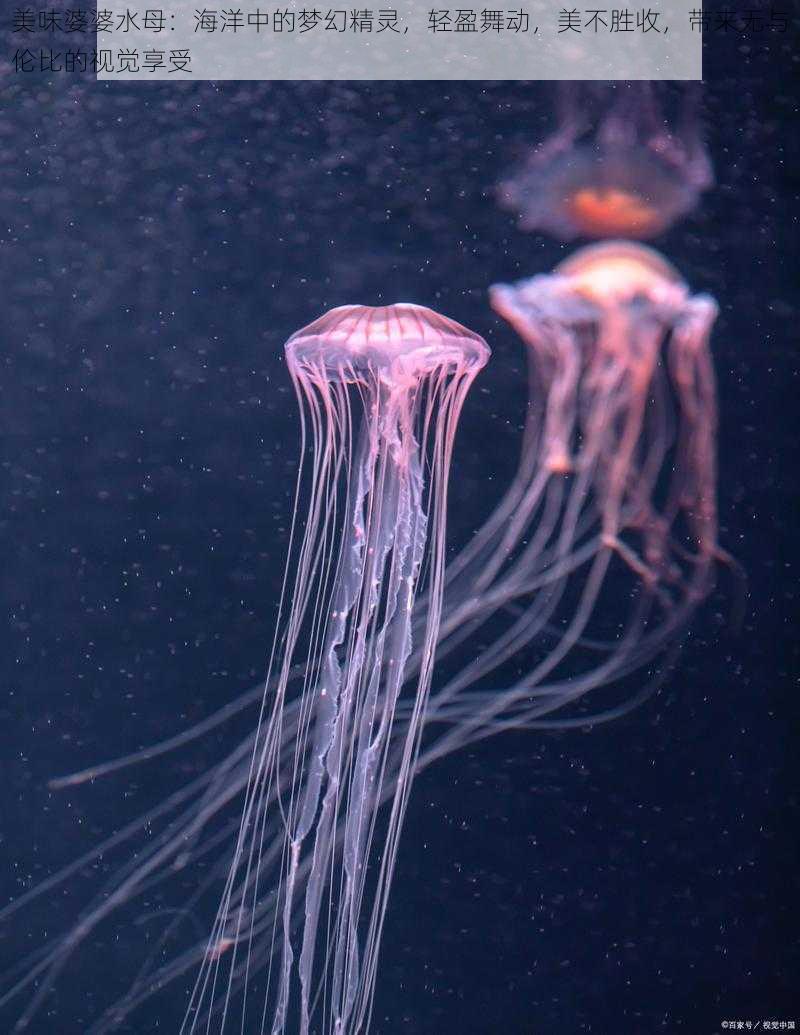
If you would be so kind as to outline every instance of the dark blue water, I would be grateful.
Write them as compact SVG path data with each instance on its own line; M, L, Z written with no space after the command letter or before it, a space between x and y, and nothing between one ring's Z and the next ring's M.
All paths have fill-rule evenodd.
M522 234L493 201L492 186L550 126L550 95L540 83L117 85L61 80L3 87L0 195L2 574L2 895L13 897L220 756L237 729L172 758L70 792L48 793L47 778L128 751L184 728L259 680L264 670L284 557L297 450L298 419L280 348L289 333L333 304L411 300L437 308L485 335L494 353L465 410L452 479L453 546L475 530L513 471L525 394L522 347L487 306L487 284L550 269L565 250L546 238ZM721 404L720 486L721 539L750 575L747 616L738 634L729 628L730 584L725 582L700 615L677 669L659 696L620 721L590 732L511 734L445 760L415 784L384 941L373 1030L382 1035L532 1035L539 1032L717 1032L724 1020L800 1019L797 982L797 501L798 491L797 98L789 90L790 44L775 40L706 48L708 136L718 182L695 215L656 242L695 289L714 293L722 308L713 341ZM156 896L104 927L81 952L31 1030L79 1035L137 960L160 899ZM68 921L110 870L100 867L14 919L0 935L5 965ZM182 1012L182 988L144 1008L127 1031L173 1031Z

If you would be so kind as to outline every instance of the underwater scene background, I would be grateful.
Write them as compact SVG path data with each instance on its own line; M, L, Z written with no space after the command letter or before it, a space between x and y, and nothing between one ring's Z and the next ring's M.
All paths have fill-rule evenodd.
M513 214L498 208L493 187L552 126L551 93L544 83L313 83L101 85L88 80L7 84L0 119L0 280L3 296L0 438L4 507L0 517L3 685L0 705L3 903L50 874L212 762L247 728L247 713L197 745L72 791L48 791L47 780L169 736L215 710L263 677L280 588L298 457L298 417L281 345L294 330L336 304L414 301L445 313L486 337L494 355L469 396L459 429L450 488L449 541L454 552L484 520L515 470L527 388L522 344L488 306L488 286L550 270L572 248L517 228ZM716 182L692 215L654 241L694 289L714 294L722 309L711 339L720 398L719 479L720 542L748 572L748 595L742 627L732 628L732 581L721 569L718 589L700 610L674 670L657 696L615 722L585 730L508 733L442 760L419 776L413 789L382 946L373 1027L376 1035L717 1032L725 1019L799 1019L797 990L797 507L798 485L797 100L790 90L791 50L777 41L745 47L717 41L706 46L704 113ZM115 915L79 952L29 1031L80 1035L138 965L159 928L159 894ZM103 864L16 916L0 932L4 968L38 945L39 932L67 926L108 871ZM120 1029L139 1033L177 1030L184 1011L182 988L159 994ZM0 1031L12 1030L13 1003L0 1016Z

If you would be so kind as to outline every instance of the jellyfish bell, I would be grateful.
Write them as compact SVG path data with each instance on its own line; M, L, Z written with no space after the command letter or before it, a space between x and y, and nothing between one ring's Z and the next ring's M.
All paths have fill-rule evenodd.
M348 305L335 308L292 335L284 347L290 370L298 373L302 369L322 372L332 380L351 373L354 378L368 371L379 372L384 380L406 380L409 376L420 375L436 370L455 370L464 364L483 366L488 358L487 346L481 337L454 321L425 307L408 303L398 303L389 306L375 307Z
M532 159L525 167L498 188L502 205L520 213L519 226L526 230L541 230L559 239L623 237L644 240L656 236L694 208L696 193L687 189L673 167L651 153L635 149L616 150L603 154L590 147L577 147L574 151L544 163Z
M575 292L597 305L622 304L630 303L636 298L647 298L667 303L680 304L688 297L688 290L676 268L653 248L620 240L586 246L564 260L555 267L553 275L563 277L568 283L567 290Z
M647 239L657 236L694 209L700 194L712 184L711 166L698 129L698 120L688 92L682 114L671 129L663 116L652 84L634 83L620 94L613 93L599 106L595 94L585 95L573 83L570 90L562 92L559 128L508 178L498 186L499 204L519 214L519 226L526 230L539 230L566 241L581 237ZM600 109L591 122L581 107L587 99Z
M565 198L565 206L574 225L587 237L607 237L625 234L632 238L654 236L668 222L663 213L653 201L652 182L646 196L638 189L639 185L624 185L623 177L615 177L608 186L599 185L593 180L583 186L578 186Z

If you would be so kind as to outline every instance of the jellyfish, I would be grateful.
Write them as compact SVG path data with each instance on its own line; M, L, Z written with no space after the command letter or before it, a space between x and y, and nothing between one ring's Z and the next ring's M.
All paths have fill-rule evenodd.
M429 688L441 607L446 513L446 486L458 416L471 382L488 358L488 347L479 336L429 310L404 304L375 309L348 307L336 309L294 335L286 345L287 361L303 412L303 438L310 434L313 447L308 516L297 556L277 685L269 705L266 732L254 757L237 844L207 956L196 983L184 1028L192 1031L220 981L220 949L230 946L227 973L234 973L242 935L259 905L265 796L277 785L283 833L274 931L280 947L273 1002L266 992L273 1034L287 1030L294 995L299 1016L290 1027L307 1034L319 988L328 989L320 1030L338 1033L359 1030L371 1008L377 954L401 826L408 799ZM414 697L401 740L379 860L372 859L372 843L398 700L406 682L406 665L412 649L412 614L423 568L427 568L429 605L419 643L420 663L408 690ZM290 773L282 785L281 733L290 669L299 658L304 664ZM341 818L341 872L334 866L337 820ZM295 931L294 910L299 895L303 900L304 923ZM354 387L363 421L355 421L349 385ZM304 859L310 860L302 888L297 880ZM371 859L378 876L366 887Z
M577 237L649 239L660 234L695 207L699 195L711 186L713 179L710 161L702 138L698 113L698 94L694 84L685 85L673 120L667 118L668 96L650 81L600 86L596 84L561 84L558 96L558 129L532 152L527 161L497 188L500 205L519 213L519 226L526 230L540 230L566 242Z
M528 411L518 472L496 510L447 570L437 663L441 676L448 654L466 640L482 639L481 650L433 693L428 722L452 724L432 750L441 754L506 727L586 725L617 716L652 692L670 669L666 661L647 679L640 675L647 665L676 653L696 609L713 588L718 561L736 565L718 543L716 448L717 399L709 339L718 309L710 295L693 295L674 268L654 250L632 242L614 241L583 247L549 274L490 289L491 306L513 326L527 346L530 386ZM598 712L565 716L565 709L586 704L590 689L628 687L633 676L634 694ZM505 689L482 693L475 689L491 678Z
M116 872L110 894L93 905L61 942L26 965L8 994L19 994L37 974L48 987L71 950L107 915L144 892L197 865L198 887L184 908L202 903L220 882L226 888L210 938L182 937L183 913L168 923L156 950L96 1030L108 1031L159 989L199 970L190 1017L224 1015L235 994L252 1000L257 975L273 971L270 1019L284 1026L290 1010L312 1012L314 979L331 989L325 1029L366 1030L389 881L412 775L445 755L503 730L584 727L613 719L642 701L666 678L693 614L713 586L717 561L726 557L717 542L715 442L716 396L709 340L717 309L709 296L694 295L666 259L641 244L614 242L582 248L549 274L490 289L491 306L520 334L529 360L529 398L517 472L487 521L446 567L439 551L427 588L402 598L389 628L384 618L389 597L375 586L376 629L388 628L380 651L356 638L363 601L347 607L356 582L363 587L370 554L358 521L341 519L351 538L321 538L332 497L323 487L313 492L298 562L302 585L326 598L328 583L340 587L328 610L304 601L294 588L282 661L268 679L268 697L258 686L193 728L139 753L77 773L57 783L74 786L179 748L221 726L237 711L273 702L247 738L199 777L20 900L11 909L69 879L93 861L136 846L136 858ZM347 483L345 515L401 495L398 472L395 493L361 496L364 445L351 454L328 447L327 428L349 441L352 428L345 387L321 378L332 404L297 383L315 450L311 486ZM356 700L371 702L364 741L351 734L359 706L329 712L327 684L357 679ZM431 493L448 465L452 434L440 431L429 454L434 460L425 511L434 530L444 518ZM384 851L371 886L360 869L378 830ZM393 517L392 552L412 543L394 505L371 519ZM353 381L371 429L376 397L386 384L379 369L380 391ZM305 331L291 348L295 361L305 358L319 331ZM319 876L318 857L344 881L336 892ZM334 923L322 937L318 921L333 896ZM353 793L366 802L365 820L352 817ZM350 782L331 783L340 756ZM372 464L389 463L396 454L378 449ZM376 753L356 752L372 738ZM371 908L355 904L367 889ZM340 621L352 632L339 642Z
M104 917L177 861L213 811L220 812L230 794L230 772L247 773L239 822L223 824L223 836L233 840L221 897L181 1029L185 1033L206 1030L212 1016L219 1029L310 1032L346 1033L361 1030L371 1009L379 946L400 833L414 773L438 633L444 568L448 472L459 415L469 387L490 353L482 337L420 305L399 304L386 307L345 306L333 310L289 338L284 351L301 409L303 454L279 622L255 737L208 780L197 782L180 801L192 801L178 820L56 946L30 961L25 978L42 982L18 1027L25 1026L70 955ZM258 964L251 951L267 930L275 959L259 998L238 977ZM413 604L423 584L428 595L425 621L412 641ZM378 853L373 848L377 807L389 799ZM396 734L395 714L402 693L410 696L401 732ZM99 1026L118 1024L127 1007L120 1003ZM412 679L406 675L412 648L419 658ZM235 1021L231 991L243 988ZM391 789L385 786L390 748L393 761ZM297 509L306 494L309 503L302 523ZM303 676L291 681L298 660Z

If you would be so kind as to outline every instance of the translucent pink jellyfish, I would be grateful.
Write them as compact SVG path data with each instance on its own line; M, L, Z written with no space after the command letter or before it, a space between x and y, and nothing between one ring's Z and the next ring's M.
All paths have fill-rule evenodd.
M652 82L636 82L607 85L570 83L560 84L557 130L534 150L523 166L497 188L501 205L519 213L522 229L541 230L560 239L620 237L646 239L660 234L695 207L699 195L713 183L711 164L701 134L697 107L698 95L694 84L684 88L674 120L667 117L668 96Z
M72 931L29 962L12 993L35 980L41 982L18 1027L25 1027L72 952L107 915L183 863L201 831L205 837L201 855L218 840L234 838L216 918L200 958L196 946L173 964L173 974L200 963L181 1032L236 1030L344 1034L362 1030L371 1010L379 946L400 833L417 760L441 612L448 471L459 414L472 381L490 354L484 340L464 327L423 307L400 304L381 308L341 306L295 334L286 344L286 358L301 406L303 451L310 443L312 456L301 467L281 612L256 734L208 775L171 798L151 821L179 805L178 817L122 871L114 888L89 908ZM154 983L141 977L97 1027L98 1032L115 1026ZM210 828L232 797L244 793L240 821ZM428 605L412 649L412 613L423 577ZM373 849L377 809L388 798L378 852ZM394 719L401 693L408 695L401 730ZM413 678L408 678L411 649L417 650ZM307 493L305 517L296 509ZM391 754L391 786L385 781Z
M313 447L309 511L295 566L277 687L268 702L267 734L255 757L239 837L223 899L188 1013L193 1019L214 1005L223 954L215 950L233 943L226 957L227 990L259 899L264 824L263 803L273 787L279 787L283 832L275 928L280 949L269 1030L310 1032L313 1009L319 1010L313 1030L337 1033L360 1030L371 1009L379 944L399 837L417 757L437 638L443 585L447 479L457 422L466 393L490 353L483 339L457 324L419 306L399 305L384 308L346 307L334 310L291 337L285 351ZM413 699L399 745L392 740L396 707L407 677L407 663L412 650L412 613L423 567L428 571L428 619L419 641L420 665L408 689ZM289 780L281 784L283 717L292 662L305 664ZM383 800L386 763L391 745L398 753L379 853L371 852L377 810ZM302 928L296 929L294 907L303 898ZM361 420L353 420L352 385ZM335 865L339 822L341 868ZM293 995L300 1013L289 1020ZM323 1006L317 999L319 988L327 988ZM368 864L376 868L367 887Z

